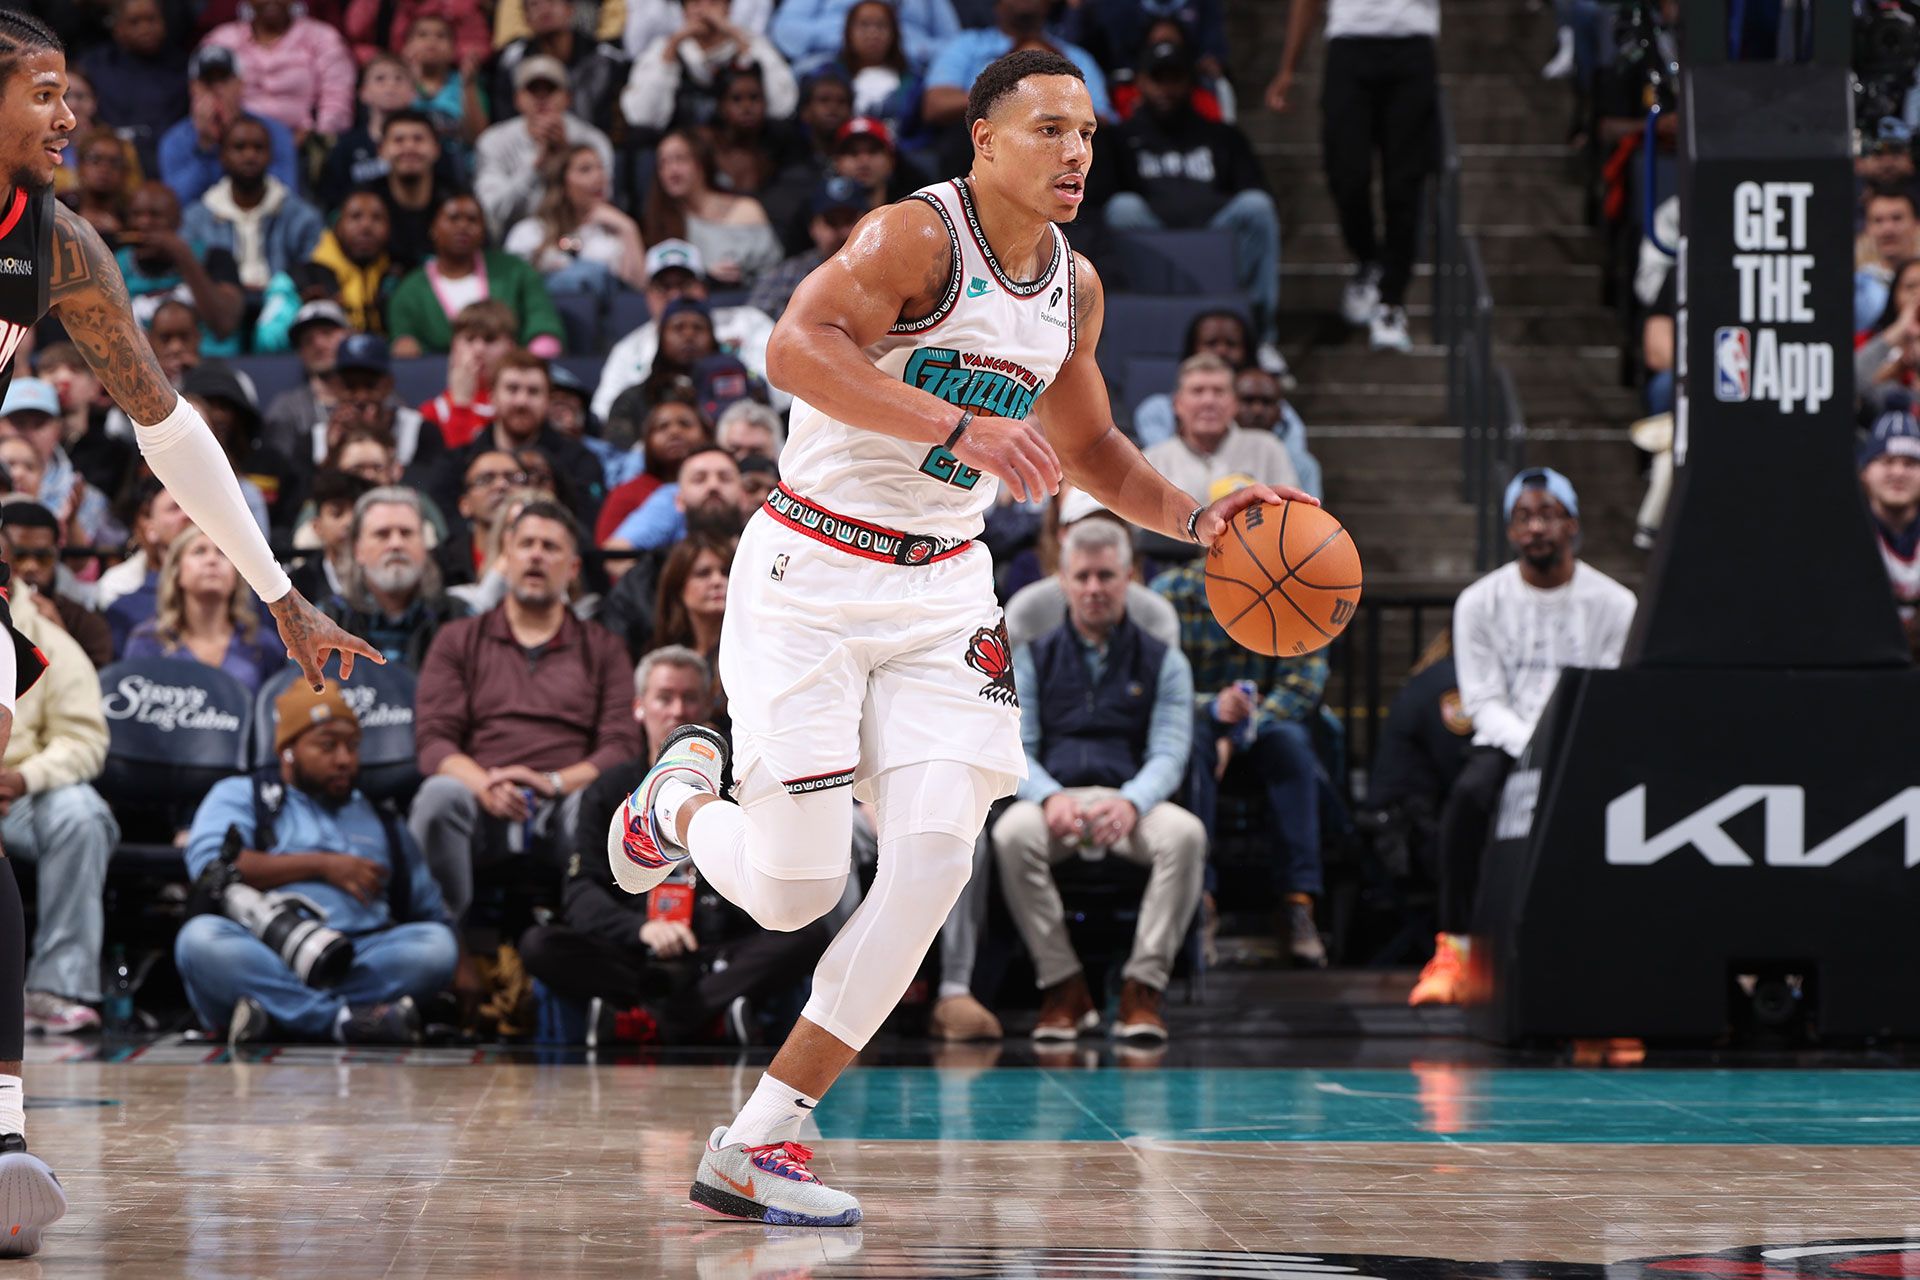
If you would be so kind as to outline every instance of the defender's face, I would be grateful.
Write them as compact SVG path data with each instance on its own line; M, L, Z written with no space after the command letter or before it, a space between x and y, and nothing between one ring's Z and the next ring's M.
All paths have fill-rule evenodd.
M50 186L60 165L60 153L68 144L77 120L64 99L68 88L64 55L54 51L37 51L22 58L0 92L0 157L11 185L37 190Z
M1097 122L1084 81L1070 76L1031 76L1002 100L990 117L974 124L973 137L976 157L1002 194L1052 222L1073 221L1083 201Z

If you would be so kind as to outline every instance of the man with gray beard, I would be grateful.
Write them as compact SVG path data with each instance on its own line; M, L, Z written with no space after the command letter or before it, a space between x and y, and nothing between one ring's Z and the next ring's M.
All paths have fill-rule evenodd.
M431 642L444 623L469 615L466 604L445 594L440 572L430 557L425 542L425 521L420 494L405 487L380 487L367 492L355 504L349 534L352 561L341 590L324 604L321 610L348 631L368 641L391 662L401 662L418 673Z

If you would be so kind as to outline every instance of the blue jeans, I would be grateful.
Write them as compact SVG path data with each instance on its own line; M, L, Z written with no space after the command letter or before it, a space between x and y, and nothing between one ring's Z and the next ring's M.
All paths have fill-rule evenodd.
M1261 785L1269 827L1278 835L1279 849L1270 866L1276 896L1292 892L1319 896L1325 887L1321 851L1321 801L1324 782L1320 761L1308 724L1275 720L1262 716L1254 744L1249 748L1236 747L1233 768L1251 774ZM1230 736L1233 727L1219 725L1203 710L1197 713L1193 765L1189 775L1193 808L1214 835L1218 788L1212 775L1213 745L1219 738Z
M1672 369L1650 373L1645 386L1645 402L1649 414L1673 412L1675 404L1676 384L1675 373Z
M37 928L25 987L85 1002L99 1002L104 881L109 858L121 835L118 824L102 797L88 784L78 783L24 796L14 801L0 827L0 841L8 855L37 865Z
M1238 192L1208 221L1209 228L1231 230L1236 236L1236 266L1239 286L1251 296L1255 312L1256 340L1272 341L1276 336L1281 240L1279 217L1271 196L1259 189ZM1120 192L1111 197L1105 213L1107 225L1116 229L1158 229L1164 226L1143 197L1133 192Z
M174 958L189 1000L205 1027L218 1030L227 1026L236 1003L245 996L258 1000L278 1029L309 1039L331 1038L342 1008L394 1000L404 996L425 997L445 988L452 979L459 952L452 929L441 923L409 923L354 938L354 961L344 981L328 991L306 986L275 953L240 924L223 916L207 914L190 918L177 935Z

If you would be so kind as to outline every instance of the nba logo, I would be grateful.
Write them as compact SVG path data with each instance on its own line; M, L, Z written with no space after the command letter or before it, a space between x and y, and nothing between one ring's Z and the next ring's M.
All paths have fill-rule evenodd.
M1714 375L1716 399L1726 402L1745 402L1750 398L1751 385L1750 334L1745 327L1721 327L1714 332Z

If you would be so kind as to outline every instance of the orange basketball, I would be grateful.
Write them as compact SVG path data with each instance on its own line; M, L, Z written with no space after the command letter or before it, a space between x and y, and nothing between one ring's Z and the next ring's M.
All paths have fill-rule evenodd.
M1258 503L1236 516L1205 558L1205 582L1209 606L1224 629L1242 646L1268 656L1304 655L1332 643L1355 614L1361 596L1362 568L1356 546L1343 526L1322 508L1295 501L1274 505Z

